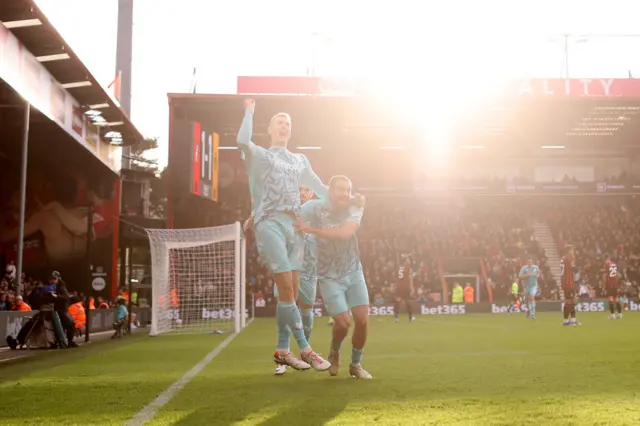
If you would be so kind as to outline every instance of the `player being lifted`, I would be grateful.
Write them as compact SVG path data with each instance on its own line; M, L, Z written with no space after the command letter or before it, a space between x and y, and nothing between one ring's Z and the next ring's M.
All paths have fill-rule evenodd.
M617 265L612 260L608 253L605 257L604 274L604 278L606 285L607 294L609 301L610 315L610 319L616 319L615 308L617 308L618 314L618 318L622 318L622 307L619 298L619 291L618 287L619 281L619 275Z
M409 254L403 255L404 263L399 269L395 292L395 303L394 310L395 322L398 322L399 318L398 319L401 303L405 306L411 323L415 318L412 314L411 298L414 293L413 271L411 267L411 258Z
M304 334L309 343L313 327L314 319L313 307L316 297L317 282L316 269L316 245L315 236L310 234L304 234L304 252L302 266L302 271L300 271L300 281L296 299L298 303L301 315ZM300 194L301 204L303 205L313 198L313 191L306 187L300 186ZM278 365L275 370L274 375L280 375L286 373L288 365ZM278 299L277 284L274 288L274 295ZM287 328L287 341L290 340L289 333Z
M576 311L575 307L576 303L576 292L573 268L574 255L573 246L568 245L564 247L563 253L563 257L561 261L561 273L562 287L564 294L564 304L563 308L564 326L573 326L582 325L576 321Z
M317 236L317 268L318 282L326 310L335 320L329 358L331 365L329 369L330 375L334 376L338 374L340 363L340 351L342 343L347 336L350 325L349 309L354 317L355 327L352 337L352 353L349 373L353 378L372 379L371 375L362 367L361 362L367 335L369 300L368 292L360 259L356 234L363 214L363 208L350 205L351 181L343 176L335 176L330 180L329 189L330 201L312 200L303 206L301 216L298 221L298 231Z
M523 282L524 294L526 298L528 310L527 313L527 317L535 320L535 312L536 306L535 297L538 292L538 280L540 276L540 271L537 265L533 265L533 258L528 258L527 264L522 267L519 273L519 279Z
M252 200L253 228L258 251L266 266L270 269L278 286L279 293L276 314L278 330L278 342L274 360L277 364L288 365L295 369L304 370L311 367L319 371L326 371L331 364L315 353L305 337L300 312L295 302L299 281L299 272L301 268L302 237L296 234L294 227L294 219L291 213L297 214L300 210L299 188L301 184L306 185L322 198L327 198L327 188L313 171L306 156L292 153L286 149L291 135L291 120L288 114L280 113L271 118L268 130L272 144L268 150L258 146L251 141L253 130L254 100L245 100L245 113L237 138L248 172ZM291 330L298 344L302 360L297 359L289 350L289 336L287 328Z

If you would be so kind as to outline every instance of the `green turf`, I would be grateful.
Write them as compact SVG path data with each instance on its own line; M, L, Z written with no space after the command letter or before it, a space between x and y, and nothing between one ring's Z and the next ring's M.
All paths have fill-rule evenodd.
M27 424L54 425L122 424L192 367L196 363L223 340L223 336L215 335L150 337L138 334L115 341L106 341L75 349L48 352L38 356L36 360L25 360L16 364L9 363L0 365L0 425L23 425Z
M347 377L345 370L335 379L323 373L290 371L284 377L274 377L270 356L276 339L273 319L256 320L156 415L153 424L206 425L278 425L289 424L312 425L328 424L343 425L382 424L485 425L633 425L640 424L640 362L640 342L636 339L640 316L631 312L622 320L609 321L605 314L580 314L584 325L578 328L561 327L559 314L540 314L536 322L525 320L521 314L418 317L417 322L394 324L391 317L373 317L363 364L374 377L373 381L356 381ZM1 424L121 424L202 358L223 336L140 337L114 346L104 344L99 351L87 347L85 355L47 367L43 358L34 363L35 372L0 383ZM317 350L326 353L330 331L324 318L317 321L312 338ZM349 361L350 343L343 347L343 365ZM4 376L5 366L0 368L0 377Z

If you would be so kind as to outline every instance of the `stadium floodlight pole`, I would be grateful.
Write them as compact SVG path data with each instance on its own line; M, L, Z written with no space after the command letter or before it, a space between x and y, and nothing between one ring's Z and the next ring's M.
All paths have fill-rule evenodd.
M132 63L134 0L118 0L118 13L117 32L116 55L116 66L115 75L120 77L120 91L118 100L124 112L130 117L131 113ZM123 169L131 169L131 160L128 158L131 154L131 146L124 146L122 152L124 158L122 163Z
M89 298L89 294L94 285L92 283L93 279L92 270L91 253L93 226L93 203L90 196L89 198L87 208L87 234L86 249L85 268L87 276L87 283L90 283L91 288L87 293L84 304L86 322L85 325L85 342L89 342L90 338L91 320L91 312Z
M18 295L23 295L22 269L23 269L24 236L25 214L26 195L27 177L28 151L30 121L30 102L25 100L24 107L24 119L21 162L20 190L19 223L17 247L17 265L16 278L18 282Z
M565 70L565 78L569 80L569 39L570 35L566 34L564 36L564 42Z

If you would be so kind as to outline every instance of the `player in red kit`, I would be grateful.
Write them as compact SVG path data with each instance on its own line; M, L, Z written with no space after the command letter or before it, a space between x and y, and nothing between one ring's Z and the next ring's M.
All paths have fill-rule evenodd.
M619 300L618 287L620 277L617 266L611 259L611 257L607 254L605 258L604 273L604 278L606 285L607 296L609 300L610 314L610 319L615 319L615 308L617 308L618 314L618 318L622 318L622 308Z
M412 300L411 298L414 293L413 280L413 272L411 268L411 259L409 255L403 255L404 263L400 268L398 273L398 277L396 285L394 315L395 313L395 321L398 322L398 317L401 303L405 305L409 318L410 323L415 319L412 313Z
M564 325L567 326L576 326L581 324L576 321L576 311L575 307L576 303L576 291L573 268L574 254L573 246L567 245L563 251L564 255L561 261L561 284L564 294L564 305L563 309Z

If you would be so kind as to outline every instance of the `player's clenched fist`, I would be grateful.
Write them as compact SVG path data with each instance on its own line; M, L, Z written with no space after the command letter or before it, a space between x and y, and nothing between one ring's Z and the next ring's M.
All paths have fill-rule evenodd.
M253 99L245 99L244 102L245 109L248 110L254 111L255 107L255 100Z

